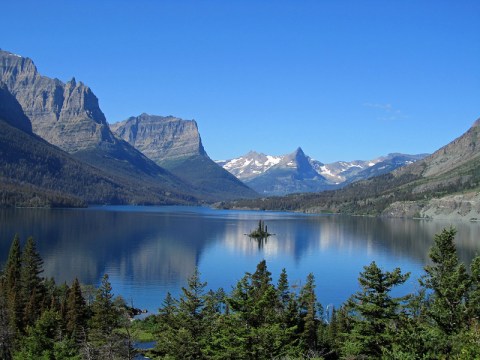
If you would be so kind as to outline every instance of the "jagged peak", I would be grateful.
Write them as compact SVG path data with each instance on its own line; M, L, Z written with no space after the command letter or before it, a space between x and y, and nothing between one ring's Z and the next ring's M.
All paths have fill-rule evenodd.
M475 127L476 127L480 126L480 118L478 119L473 123L472 128Z

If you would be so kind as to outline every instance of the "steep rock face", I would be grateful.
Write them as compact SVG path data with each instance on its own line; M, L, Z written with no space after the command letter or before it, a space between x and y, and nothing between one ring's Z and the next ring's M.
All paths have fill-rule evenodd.
M168 170L180 179L192 185L192 190L200 197L208 201L220 201L241 198L251 198L259 195L209 158L203 147L196 122L192 120L184 120L170 116L166 117L144 114L136 117L132 117L124 121L110 125L117 137L126 141L149 158Z
M82 82L77 83L74 78L66 84L57 79L52 79L40 75L32 60L4 51L0 51L0 81L4 82L23 108L25 115L31 120L33 132L55 145L70 153L94 147L103 142L115 142L109 129L105 117L99 107L98 100L89 87L85 86Z
M32 133L32 128L31 124L29 120L25 115L20 105L12 94L8 90L7 86L0 82L0 119L2 119L11 125L28 133Z
M131 117L124 121L110 125L112 130L116 136L128 142L152 160L159 164L198 155L206 156L201 140L197 124L194 120L185 120L170 116L166 117L150 115L144 113L137 117Z

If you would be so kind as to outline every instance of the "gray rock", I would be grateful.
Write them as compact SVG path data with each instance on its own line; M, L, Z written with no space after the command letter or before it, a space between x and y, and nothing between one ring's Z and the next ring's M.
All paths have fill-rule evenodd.
M22 107L26 115L31 120L33 132L53 144L70 153L94 147L103 142L114 142L113 136L110 131L104 115L99 107L98 100L89 87L81 82L77 83L74 78L66 84L57 79L53 79L40 75L32 60L0 50L0 81L4 82L10 91L16 98Z
M116 136L128 142L158 164L161 164L198 155L207 155L202 144L197 124L194 120L185 120L170 116L166 117L150 115L144 113L137 117L131 117L124 121L110 125L112 130Z

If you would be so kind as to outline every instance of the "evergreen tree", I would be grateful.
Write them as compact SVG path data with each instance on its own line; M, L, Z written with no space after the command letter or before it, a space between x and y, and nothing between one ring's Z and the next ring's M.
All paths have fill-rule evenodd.
M287 275L286 270L287 269L283 268L279 277L279 279L277 285L278 302L280 315L281 314L282 316L286 311L287 310L290 299L290 288Z
M27 335L22 340L20 350L14 354L14 360L35 360L40 359L51 360L80 360L80 357L74 346L70 343L68 339L61 339L59 336L59 329L60 319L59 314L51 310L46 310L41 315L33 327L29 328Z
M19 332L23 332L24 327L23 316L23 303L21 295L21 280L22 260L22 256L19 237L16 234L11 245L4 272L2 282L2 291L5 301L5 305L7 310L5 315L8 319L9 328L9 332L13 334L18 334Z
M315 352L317 349L317 333L319 326L319 321L317 317L319 306L315 292L315 281L314 276L311 272L307 277L305 285L301 289L299 297L300 323L300 329L299 327L300 334L301 346L305 352Z
M25 326L33 326L36 321L40 316L44 302L45 290L43 279L40 275L43 271L43 262L36 248L36 244L33 238L29 237L27 240L22 256L21 281L21 298L25 300L24 315L24 320Z
M359 282L361 286L362 290L354 295L349 301L348 305L355 316L353 323L353 328L348 338L344 349L345 355L363 355L369 358L380 358L385 351L389 351L395 339L395 332L400 317L401 303L407 299L405 297L397 298L391 297L390 292L393 287L403 284L409 278L409 273L403 275L398 267L392 272L383 272L374 261L368 266L364 266L364 271L360 273Z
M464 264L459 261L454 242L456 231L454 228L445 229L439 234L435 235L435 242L429 254L433 264L425 267L426 274L421 282L426 288L432 291L429 305L428 314L434 321L436 326L445 336L442 342L445 346L443 351L448 354L452 348L452 335L457 334L464 328L467 313L466 304L466 297L469 286L469 278Z
M93 314L90 323L90 338L94 344L84 344L84 348L88 349L93 345L100 358L111 360L116 359L120 354L124 354L129 351L126 347L124 336L116 330L121 326L122 314L120 310L115 304L111 286L107 273L102 278L101 284L97 291L95 299L92 305L92 310Z
M480 322L480 256L476 256L472 261L470 268L471 276L471 285L468 294L468 301L467 305L468 307L469 319L476 322Z
M66 305L66 312L65 316L66 322L66 329L68 334L75 339L79 340L81 335L83 335L86 331L86 325L87 319L86 306L85 301L82 295L80 284L76 277L68 293L68 297Z

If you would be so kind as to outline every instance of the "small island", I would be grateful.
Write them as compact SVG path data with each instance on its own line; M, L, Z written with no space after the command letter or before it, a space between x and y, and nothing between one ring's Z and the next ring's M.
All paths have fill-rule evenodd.
M274 234L272 234L268 232L268 228L262 220L259 220L258 226L257 229L256 229L252 231L248 234L245 235L247 235L251 238L260 239L265 239Z

